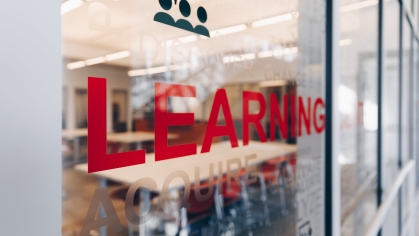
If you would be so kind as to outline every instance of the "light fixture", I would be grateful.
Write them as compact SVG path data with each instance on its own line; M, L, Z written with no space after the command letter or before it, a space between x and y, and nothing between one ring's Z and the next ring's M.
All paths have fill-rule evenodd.
M85 67L85 62L83 61L77 61L79 62L75 62L67 64L67 68L71 70L74 69Z
M273 24L286 21L292 20L292 13L288 13L284 14L272 17L259 20L255 21L251 23L252 27L259 27Z
M378 4L378 0L369 0L360 2L352 4L351 4L341 7L341 13L349 12L352 11L368 7L373 6Z
M97 64L105 62L105 59L102 55L101 57L97 57L95 58L89 59L85 61L88 66Z
M106 61L111 61L119 59L128 57L130 56L130 52L128 51L122 51L120 52L114 53L103 56L93 58L82 61L71 63L70 62L67 66L68 69L75 69L87 66L95 65L98 64L103 63Z
M106 55L105 57L106 61L111 61L119 59L125 58L130 56L130 52L128 51L122 51L120 52L114 53Z
M166 43L166 47L170 47L174 45L174 42L175 44L178 39L181 43L188 43L193 42L199 39L198 38L196 35L191 35L183 37L182 37L175 39L168 40L164 43Z
M287 81L283 79L279 79L281 80L268 80L259 82L259 86L262 87L274 87L283 86L287 84Z
M284 55L293 54L298 52L298 48L296 47L293 47L289 48L284 48L268 51L259 52L258 55L259 58L266 58L276 56L280 56Z
M63 15L83 5L84 3L84 1L82 0L67 0L67 1L61 4L61 15Z
M239 24L241 25L237 25L220 29L211 31L210 34L211 37L216 37L218 36L230 34L246 30L247 29L247 25L245 24ZM203 38L208 38L206 37L200 37Z
M259 52L258 55L259 58L263 58L272 57L273 55L273 51L262 51L264 52Z
M351 44L352 44L352 40L350 39L343 39L339 41L339 46L347 46Z
M164 66L157 67L145 69L133 70L128 72L128 74L130 77L146 75L151 74L156 74L165 72L169 71L173 71L182 69L186 69L189 68L189 64L187 63L183 64L185 65L180 66L176 65Z
M223 57L223 62L225 63L229 63L242 61L247 60L252 60L256 58L256 57L255 53L248 53L250 54L245 54L237 55L227 56Z

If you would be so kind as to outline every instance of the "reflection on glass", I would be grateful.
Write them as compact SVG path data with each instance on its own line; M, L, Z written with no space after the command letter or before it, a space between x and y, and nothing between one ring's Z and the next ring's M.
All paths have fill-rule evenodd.
M323 236L324 166L323 150L324 112L324 1L269 0L244 2L237 0L197 1L177 0L164 0L148 2L135 0L102 2L68 0L62 4L63 83L67 91L66 128L63 132L63 159L67 164L63 171L63 236L83 232L102 235L117 233L124 235L306 235ZM105 114L106 148L102 154L107 158L116 153L146 150L145 164L106 170L88 174L88 160L90 165L93 133L85 129L98 121L88 117L95 111L89 102L94 98L87 77L106 78L103 104L93 104ZM95 216L110 220L107 227L94 226ZM156 160L161 153L165 158ZM347 39L342 44L352 44Z
M385 15L393 15L395 18L391 20L387 18L384 19L384 33L383 38L385 39L384 48L384 65L383 70L382 93L383 112L382 119L383 128L382 133L382 173L383 199L385 199L390 190L398 173L399 143L398 144L399 136L399 98L400 94L399 77L400 73L399 69L400 63L399 57L400 49L400 42L399 38L400 32L400 7L398 1L394 0L385 3L384 12ZM399 207L397 198L383 226L382 235L393 235L398 232L398 211Z
M357 1L341 0L341 37L340 41L341 59L341 83L339 87L339 108L341 119L340 133L341 137L339 160L341 167L341 194L342 220L341 235L362 235L371 221L376 209L376 191L372 188L376 180L376 153L378 117L377 98L377 26L377 14L378 10L376 1Z

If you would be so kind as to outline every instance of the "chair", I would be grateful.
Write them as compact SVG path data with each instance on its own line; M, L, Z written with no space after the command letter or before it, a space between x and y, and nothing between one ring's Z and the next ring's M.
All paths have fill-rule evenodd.
M107 142L107 145L108 153L112 154L113 153L118 153L123 151L122 149L122 145L120 143L116 142Z

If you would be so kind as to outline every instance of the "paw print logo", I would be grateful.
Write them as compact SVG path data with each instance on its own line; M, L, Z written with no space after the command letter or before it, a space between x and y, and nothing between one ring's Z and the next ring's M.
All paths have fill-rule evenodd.
M154 21L158 22L175 27L195 33L205 36L210 37L209 32L207 28L201 25L196 25L198 26L193 27L191 23L185 19L180 19L176 21L168 13L164 12L157 12L154 17ZM186 0L180 0L179 5L179 9L181 13L184 17L189 17L191 14L191 8L189 2ZM207 21L207 12L202 6L197 9L197 16L200 22L203 24ZM172 0L159 0L159 3L162 8L167 11L172 8ZM177 0L174 0L175 5L177 4Z

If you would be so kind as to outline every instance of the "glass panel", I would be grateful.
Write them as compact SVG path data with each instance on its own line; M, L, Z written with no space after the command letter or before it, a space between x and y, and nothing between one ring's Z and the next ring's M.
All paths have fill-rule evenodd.
M63 234L122 235L253 235L324 236L324 96L325 6L323 0L300 1L294 0L263 1L211 0L97 1L68 0L62 3L63 83L67 91L66 128L63 132L63 196ZM95 217L107 217L102 221L97 221Z
M382 231L382 236L390 236L399 235L398 230L399 225L398 214L398 199L397 196L395 200L392 204L392 206L384 221Z
M403 56L402 60L403 64L402 71L402 88L401 86L402 96L401 106L402 112L402 131L401 135L402 139L402 152L401 152L403 164L407 163L410 158L411 153L410 150L410 136L411 124L410 120L411 102L411 94L412 92L410 88L412 88L411 83L411 50L412 36L410 24L408 22L407 18L403 17Z
M385 45L384 52L386 57L384 61L383 92L383 123L382 140L383 144L382 148L383 158L382 176L383 186L383 199L386 199L390 189L394 182L399 171L399 150L404 147L399 145L399 118L401 105L400 100L404 93L409 92L403 90L403 84L400 88L400 61L399 57L400 51L400 5L397 1L386 2L384 16L394 16L391 20L387 17L384 18L384 33ZM388 215L382 230L382 235L397 235L399 228L399 197L402 196L399 191L399 196L395 199L392 209Z
M414 96L414 103L413 108L415 112L414 129L415 130L414 135L414 144L413 142L414 150L414 159L415 157L417 163L419 163L419 144L418 146L419 140L419 44L417 40L414 40L414 47L413 51L414 57L414 73L413 78L415 91ZM419 189L419 165L416 165L416 189Z
M382 120L383 124L382 137L382 177L383 191L385 195L393 183L398 173L398 153L399 147L398 143L399 137L399 96L400 92L399 85L399 61L400 23L400 7L397 0L386 2L384 15L387 16L393 16L392 19L384 17L384 51L383 84L382 91L383 111Z
M411 141L412 135L412 129L413 121L411 118L412 114L412 95L413 91L412 76L412 59L411 55L412 43L412 31L409 23L406 17L404 17L403 24L403 56L402 89L402 99L401 103L402 107L402 149L402 156L403 166L405 166L411 158L412 152L412 145ZM405 228L409 218L410 209L412 205L409 200L409 192L414 190L408 188L408 184L405 183L401 190L402 210L403 228Z
M403 4L406 10L407 10L413 13L413 7L412 9L413 4L413 0L403 0Z
M342 235L362 235L371 220L376 208L376 192L372 187L375 183L376 170L377 120L377 27L378 9L376 3L368 4L364 1L347 1L341 1L341 38L339 43L341 47L341 83L339 89L339 109L341 117L341 138L339 160L341 167L341 203L343 220ZM356 208L351 207L354 201Z

